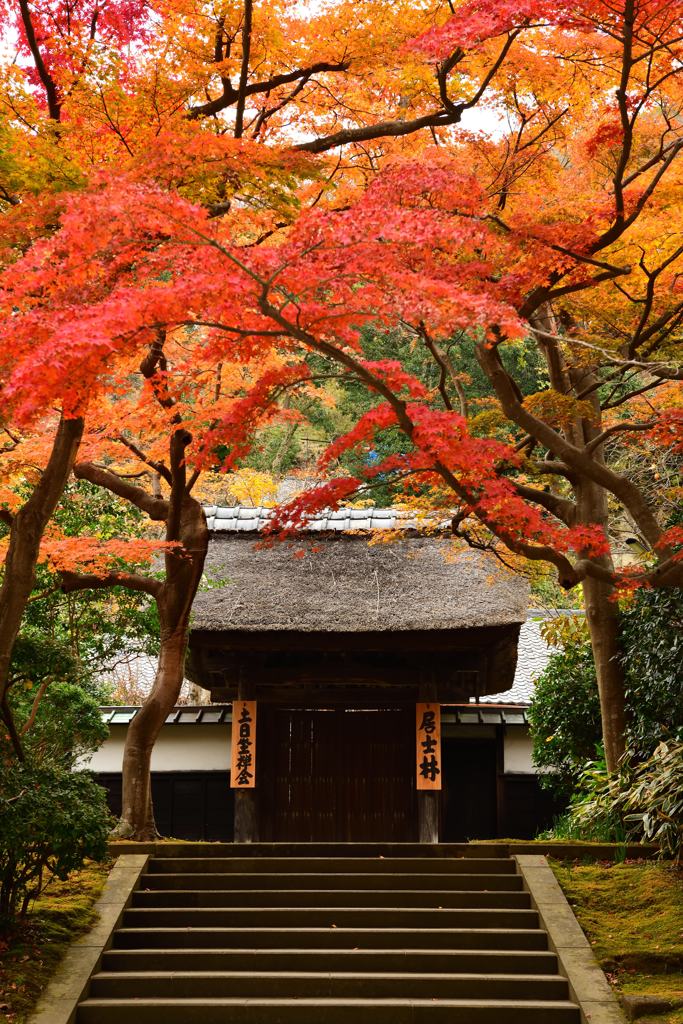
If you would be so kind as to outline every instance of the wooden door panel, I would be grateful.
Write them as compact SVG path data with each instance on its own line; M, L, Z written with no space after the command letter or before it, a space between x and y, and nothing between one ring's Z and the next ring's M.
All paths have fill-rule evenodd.
M272 841L409 841L415 839L416 825L414 783L412 722L409 712L401 710L368 711L287 709L269 706L261 716L264 740L259 768L262 837Z

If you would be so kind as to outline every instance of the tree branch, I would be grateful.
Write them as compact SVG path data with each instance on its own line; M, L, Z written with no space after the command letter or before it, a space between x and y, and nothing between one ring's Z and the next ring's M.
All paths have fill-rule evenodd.
M330 135L299 144L294 147L297 151L315 153L320 153L342 145L388 137L400 137L411 134L423 128L445 127L459 123L464 107L457 107L453 113L439 111L410 120L399 119L355 128L346 128Z
M171 474L167 467L161 462L157 462L148 458L140 448L122 434L119 434L117 439L126 447L141 461L152 469L169 483L171 482Z
M2 695L2 699L0 699L0 715L5 724L13 748L17 758L21 763L25 760L23 748L20 736L17 730L13 715L9 704L7 688Z
M628 422L616 424L604 430L594 438L585 446L584 450L586 454L590 454L610 437L621 432L639 431L650 430L655 426L657 421L655 419L642 423L636 423Z
M614 495L630 513L650 545L655 548L661 535L660 527L652 510L638 488L625 477L612 471L605 464L571 443L546 422L536 417L519 399L510 377L504 367L497 350L480 343L476 349L476 355L482 369L491 383L507 417L534 437L559 459L567 464L580 475L584 475Z
M419 333L422 337L428 349L438 366L440 374L438 389L441 395L444 406L448 411L452 411L453 407L446 386L446 381L450 368L439 348L431 337L424 324L420 324Z
M243 131L244 114L246 99L246 92L249 69L249 62L251 46L253 6L253 0L244 0L244 21L242 31L242 58L238 91L234 134L235 138L241 138Z
M346 71L350 66L349 60L334 63L324 61L290 72L276 75L267 80L246 85L244 91L245 97L262 93L269 93L281 86L291 84L303 78L308 79L315 74L329 72L333 73ZM214 115L236 103L238 98L238 91L228 81L224 80L224 91L220 96L203 104L191 108L188 114L188 119L197 119L202 117Z
M32 54L37 72L45 91L48 107L49 117L56 122L60 122L61 106L56 85L43 59L37 40L31 16L28 0L19 0L22 20L28 44Z
M548 302L559 297L581 291L595 286L605 281L611 280L620 275L626 275L631 272L631 268L628 267L624 268L617 268L601 273L589 278L562 286L554 287L547 291L545 301Z
M550 491L545 491L515 482L513 486L518 494L525 499L541 506L566 525L570 526L574 524L576 515L576 504L570 500L557 495Z
M83 590L94 589L108 589L115 586L120 586L133 591L146 593L156 599L161 595L164 586L160 581L137 574L120 571L111 571L102 576L98 576L94 574L81 574L69 572L61 572L61 578L62 582L61 587L63 593L70 593Z
M134 505L149 516L154 521L166 521L169 510L169 504L167 500L154 497L141 488L122 479L113 472L89 462L79 462L74 465L73 470L76 479L84 479L96 485L106 489Z
M52 680L49 678L43 681L33 702L29 717L21 730L21 735L23 736L27 733L34 723L39 707L41 701L49 685Z
M557 475L565 477L569 480L573 482L574 476L570 467L565 463L559 461L545 460L535 460L533 463L534 468L542 475Z

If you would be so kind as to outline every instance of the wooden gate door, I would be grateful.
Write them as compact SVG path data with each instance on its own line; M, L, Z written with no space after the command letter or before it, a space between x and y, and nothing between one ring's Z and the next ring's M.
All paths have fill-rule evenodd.
M414 713L401 709L366 711L339 709L322 710L290 709L272 706L262 708L261 717L259 777L261 838L270 841L327 841L331 842L376 841L415 841L417 832L415 800L414 755Z

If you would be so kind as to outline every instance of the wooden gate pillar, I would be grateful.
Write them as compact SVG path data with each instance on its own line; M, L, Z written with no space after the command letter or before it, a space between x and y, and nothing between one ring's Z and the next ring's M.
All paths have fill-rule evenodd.
M418 826L419 842L434 844L439 843L440 821L440 793L433 791L419 792L417 800L418 806Z
M253 784L249 787L234 787L234 842L239 843L248 843L257 842L259 838L258 798L255 778ZM241 680L238 684L238 701L233 704L233 717L235 707L240 700L253 700L255 695L255 687ZM235 724L233 719L233 745L236 741ZM256 774L256 764L254 759L253 770ZM235 763L234 748L233 750L233 764Z
M436 690L435 685L421 685L419 692L421 702L416 705L416 778L417 792L418 838L420 843L437 844L440 837L441 786L441 742L440 705L434 701Z

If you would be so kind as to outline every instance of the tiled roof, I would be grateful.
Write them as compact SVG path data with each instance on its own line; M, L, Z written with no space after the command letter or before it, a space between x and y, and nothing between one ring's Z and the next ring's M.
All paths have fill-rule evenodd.
M231 720L231 705L199 705L197 706L181 706L173 708L166 720L166 725L224 724ZM105 706L100 708L103 720L107 725L129 725L140 709L139 706Z
M526 710L522 707L512 706L500 706L490 707L466 705L448 706L444 713L443 722L467 725L495 725L499 724L522 725L527 724ZM233 706L229 705L183 706L174 708L167 718L165 725L230 724ZM109 725L129 725L140 709L138 706L114 707L101 707L102 720Z
M421 522L412 514L393 509L380 509L376 508L360 509L345 508L334 511L324 511L308 517L306 526L302 528L307 532L332 531L336 532L365 531L381 529L416 530L420 528ZM256 532L264 529L272 521L274 509L262 506L253 508L240 506L226 507L212 505L204 507L209 531L215 534L225 533Z
M514 681L512 688L502 693L479 697L479 704L507 704L529 706L533 692L534 681L546 666L552 651L543 638L541 631L541 625L546 615L531 612L521 628L518 644L518 657Z

